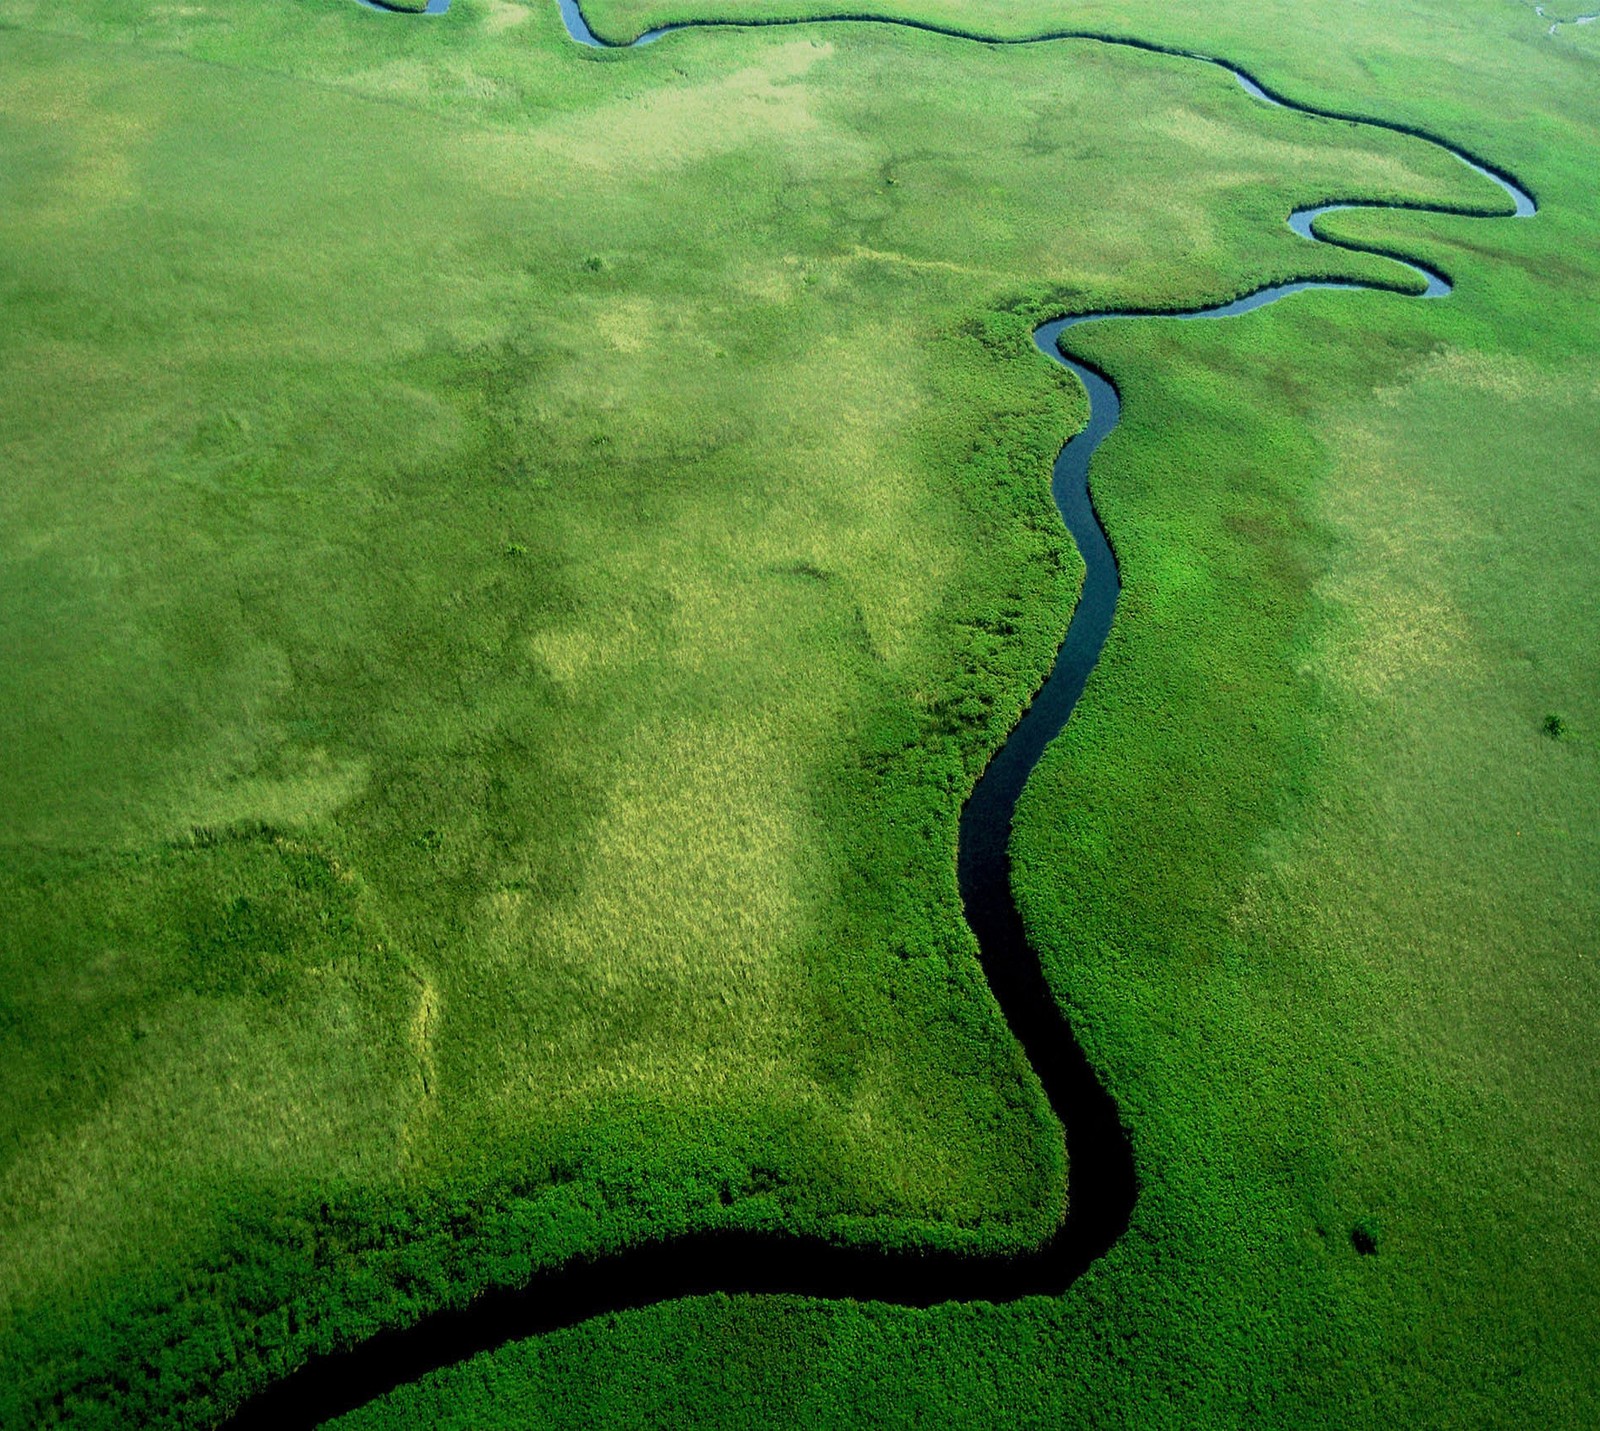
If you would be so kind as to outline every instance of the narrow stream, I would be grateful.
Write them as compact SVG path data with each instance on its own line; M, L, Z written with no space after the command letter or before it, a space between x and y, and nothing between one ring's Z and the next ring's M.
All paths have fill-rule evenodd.
M1585 26L1600 21L1600 12L1578 15L1569 20L1556 19L1548 14L1543 5L1534 5L1535 13L1541 18L1552 21L1547 31L1547 35L1553 37L1563 28L1569 26Z
M1084 585L1050 674L975 786L960 816L957 869L965 916L977 939L985 977L1065 1129L1071 1186L1067 1220L1048 1244L1024 1256L996 1260L929 1252L896 1253L773 1234L711 1232L568 1264L521 1289L492 1291L461 1310L436 1313L403 1330L385 1332L347 1351L316 1358L248 1403L231 1424L237 1428L316 1424L427 1373L515 1339L571 1325L603 1313L706 1293L788 1293L919 1306L970 1300L1001 1302L1032 1295L1058 1295L1120 1236L1131 1219L1137 1188L1132 1152L1114 1102L1088 1062L1047 982L1011 897L1008 849L1016 804L1033 768L1072 713L1110 631L1120 589L1116 559L1092 505L1087 479L1091 457L1120 420L1121 400L1109 377L1061 352L1060 341L1075 326L1124 318L1218 319L1242 315L1308 289L1365 289L1375 286L1352 281L1307 280L1274 285L1208 308L1158 313L1111 311L1054 318L1032 332L1039 352L1071 371L1087 389L1089 423L1062 447L1051 474L1054 501L1087 566ZM1432 136L1399 124L1296 105L1224 60L1122 37L1066 32L1002 41L919 22L854 16L815 21L709 22L661 27L640 35L628 48L649 44L679 29L805 24L891 24L984 43L1021 45L1076 38L1173 55L1225 69L1256 100L1316 117L1345 119L1418 137L1443 149L1501 190L1518 218L1536 213L1534 199L1511 179ZM1289 226L1308 242L1338 244L1315 233L1318 218L1342 209L1389 207L1355 199L1296 209ZM557 0L569 36L580 45L610 47L590 30L577 0ZM1416 263L1393 259L1424 282L1423 298L1440 298L1452 291L1448 278ZM398 14L445 14L451 0L430 0L425 12L393 11L378 0L359 3Z

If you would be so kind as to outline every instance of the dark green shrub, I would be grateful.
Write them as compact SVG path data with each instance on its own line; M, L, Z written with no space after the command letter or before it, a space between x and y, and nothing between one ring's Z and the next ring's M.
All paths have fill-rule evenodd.
M1350 1241L1356 1252L1363 1256L1372 1256L1378 1253L1380 1228L1376 1220L1368 1217L1363 1217L1356 1221L1350 1232Z

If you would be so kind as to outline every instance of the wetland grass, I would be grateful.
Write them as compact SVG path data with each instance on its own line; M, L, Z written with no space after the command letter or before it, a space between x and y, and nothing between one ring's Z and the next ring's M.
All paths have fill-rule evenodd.
M1036 1241L1071 1188L1053 1121L982 985L956 903L951 853L959 803L1048 662L1078 578L1043 482L1081 399L1027 349L1032 320L1071 309L1192 304L1299 274L1381 278L1383 259L1307 248L1280 224L1290 206L1329 194L1492 203L1470 174L1414 141L1262 109L1216 72L1084 43L1000 51L874 28L686 35L634 55L575 54L546 8L458 1L448 27L308 1L268 7L0 0L0 142L11 186L0 214L0 584L10 661L0 693L0 1038L0 1422L206 1424L303 1357L576 1256L718 1224L991 1251ZM353 1424L1175 1422L1581 1424L1595 1404L1593 998L1595 729L1593 412L1582 301L1595 279L1584 61L1568 47L1491 65L1473 32L1436 38L1423 13L1327 47L1312 6L1273 33L1216 8L1121 17L1156 39L1245 61L1299 96L1434 127L1518 172L1546 206L1538 225L1343 213L1327 229L1413 251L1458 281L1448 304L1323 293L1233 327L1122 325L1080 335L1127 400L1094 482L1128 584L1121 619L1082 710L1026 797L1017 889L1057 986L1133 1132L1145 1192L1129 1236L1064 1298L932 1309L712 1296L646 1308L513 1345L374 1402Z

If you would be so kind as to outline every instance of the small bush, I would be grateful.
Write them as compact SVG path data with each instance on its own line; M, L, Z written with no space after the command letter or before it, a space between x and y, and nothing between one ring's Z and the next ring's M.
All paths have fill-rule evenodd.
M1545 716L1542 725L1543 733L1552 739L1560 739L1565 733L1566 727L1563 718L1559 715L1551 713Z

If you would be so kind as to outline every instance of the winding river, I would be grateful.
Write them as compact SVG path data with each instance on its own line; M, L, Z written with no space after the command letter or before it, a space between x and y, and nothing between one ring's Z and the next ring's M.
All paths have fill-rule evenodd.
M985 976L1065 1129L1071 1181L1070 1212L1056 1237L1027 1255L992 1260L930 1252L895 1253L772 1234L707 1232L564 1266L519 1289L490 1292L462 1310L436 1313L403 1330L383 1333L350 1350L316 1358L248 1403L231 1424L234 1428L316 1424L435 1369L520 1337L569 1326L601 1313L704 1293L789 1293L923 1306L966 1300L1006 1301L1030 1295L1059 1294L1121 1235L1131 1216L1137 1188L1132 1152L1113 1101L1091 1068L1045 980L1010 894L1008 849L1016 803L1031 772L1076 705L1109 632L1121 587L1115 557L1092 504L1086 479L1091 457L1119 420L1121 401L1110 378L1061 352L1061 340L1074 327L1121 318L1221 319L1251 312L1303 290L1376 288L1353 281L1310 280L1273 285L1208 308L1167 312L1106 311L1054 318L1033 330L1035 347L1078 377L1089 395L1090 421L1060 451L1051 474L1053 498L1087 566L1083 589L1049 676L972 791L959 819L958 880L966 918L976 937ZM891 24L985 44L1018 45L1077 39L1178 56L1226 70L1254 100L1316 117L1342 119L1415 136L1444 150L1500 190L1517 218L1537 212L1533 198L1510 178L1433 136L1406 125L1293 103L1220 58L1113 35L1065 31L1007 40L920 22L856 15L820 20L712 21L666 26L642 34L627 48L650 44L679 29L811 24ZM1385 206L1355 199L1294 210L1287 222L1304 240L1355 249L1316 234L1317 219L1340 209ZM610 47L591 31L576 0L557 0L568 34L579 45ZM1452 291L1445 275L1385 253L1423 283L1423 298L1440 298ZM396 14L445 15L451 0L430 0L424 12L396 10L378 0L359 3Z

